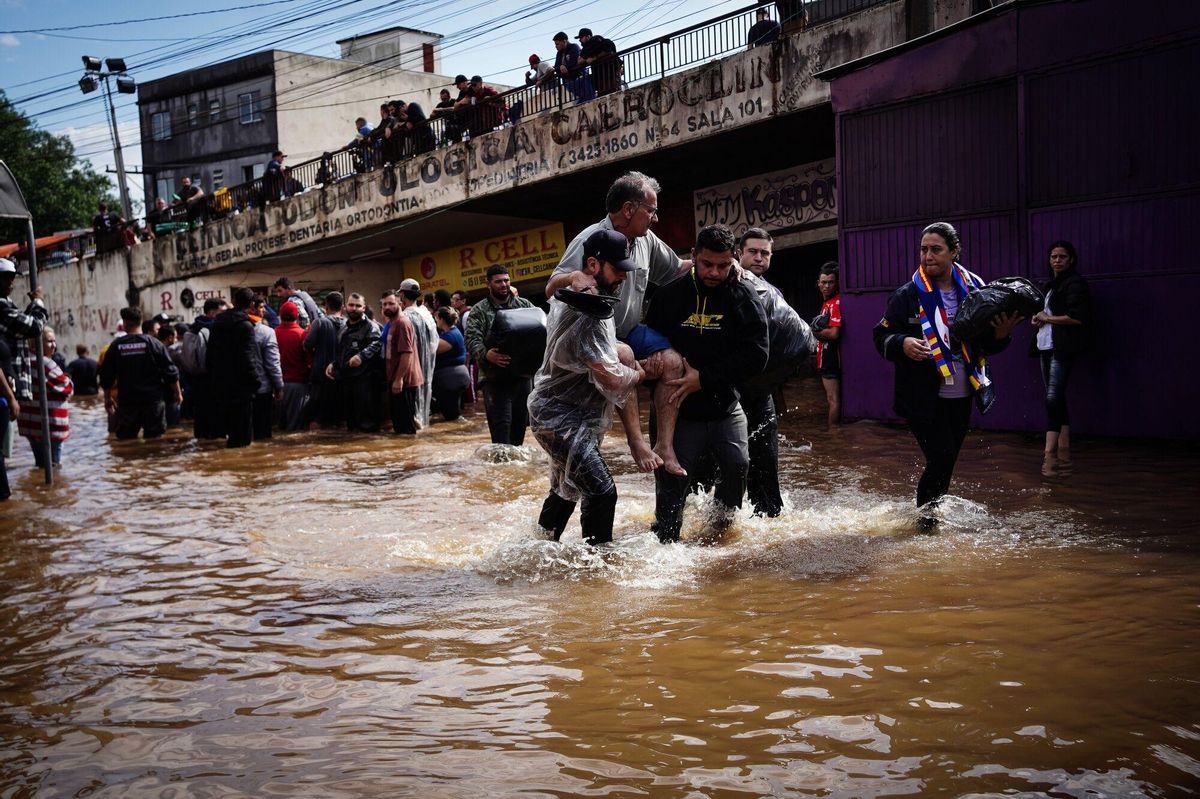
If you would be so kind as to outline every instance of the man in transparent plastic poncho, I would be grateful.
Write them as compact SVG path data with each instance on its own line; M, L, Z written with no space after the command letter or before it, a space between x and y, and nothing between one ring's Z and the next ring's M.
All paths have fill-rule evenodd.
M551 459L551 487L538 521L540 526L558 541L578 502L582 501L581 524L583 539L591 545L611 542L617 494L614 480L600 452L601 439L612 424L614 405L623 405L645 376L629 347L617 341L612 309L621 283L637 266L627 254L627 239L615 230L596 230L584 244L584 270L595 277L597 293L576 292L568 288L558 290L550 303L546 353L528 401L531 430ZM651 471L659 462L643 438L638 425L625 430L631 453L642 471Z

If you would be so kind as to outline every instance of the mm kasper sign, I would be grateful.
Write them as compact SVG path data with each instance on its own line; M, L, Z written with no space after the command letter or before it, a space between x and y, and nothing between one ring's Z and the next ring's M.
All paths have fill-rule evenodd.
M417 280L425 292L439 289L471 291L483 289L486 284L486 272L489 265L498 264L506 267L514 283L548 276L560 262L566 246L562 223L550 225L464 244L434 252L413 256L404 260L402 266L403 277Z

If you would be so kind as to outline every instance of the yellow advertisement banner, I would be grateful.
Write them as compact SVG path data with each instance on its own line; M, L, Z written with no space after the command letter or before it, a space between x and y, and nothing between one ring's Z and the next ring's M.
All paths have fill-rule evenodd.
M444 288L449 291L477 291L486 287L486 271L493 263L507 267L513 283L548 277L559 263L565 250L564 230L561 222L550 225L461 245L404 259L402 266L403 277L418 280L424 293Z

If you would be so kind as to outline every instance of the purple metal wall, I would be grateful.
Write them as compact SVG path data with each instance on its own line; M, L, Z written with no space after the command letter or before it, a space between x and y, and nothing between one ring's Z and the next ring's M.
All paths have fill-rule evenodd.
M1147 3L1128 27L1114 22L1129 17L1129 6L1110 0L1021 5L834 80L832 90L837 122L844 335L844 410L849 417L891 418L892 366L876 354L869 336L892 290L912 276L921 227L940 218L953 222L963 235L965 265L988 279L1012 274L1044 279L1046 247L1056 238L1070 239L1081 252L1081 271L1090 281L1098 323L1098 347L1081 359L1071 385L1072 426L1080 433L1200 439L1200 382L1190 376L1189 335L1200 279L1194 248L1183 239L1200 214L1200 109L1195 81L1200 72L1200 4ZM1039 430L1044 422L1042 385L1035 360L1026 355L1032 328L1022 325L1009 349L993 361L1000 397L996 410L977 422L989 428Z

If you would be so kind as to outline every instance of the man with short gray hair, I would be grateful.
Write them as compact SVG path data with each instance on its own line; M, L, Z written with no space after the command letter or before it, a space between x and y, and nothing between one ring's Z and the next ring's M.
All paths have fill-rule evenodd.
M636 268L620 286L614 319L618 339L630 346L646 374L646 380L659 380L654 389L654 402L658 423L658 434L654 450L664 461L663 468L672 475L682 476L683 472L673 451L674 423L679 407L667 404L666 397L673 392L665 383L683 376L683 362L664 335L641 323L647 284L663 285L689 272L691 260L683 261L649 229L658 218L658 181L640 172L632 171L620 176L610 187L605 198L606 218L580 232L568 246L546 289L548 298L559 288L568 287L582 291L595 287L594 279L583 272L585 242L596 230L615 230L626 236ZM622 424L640 424L636 402L630 400L621 409Z

